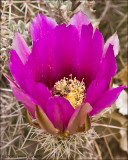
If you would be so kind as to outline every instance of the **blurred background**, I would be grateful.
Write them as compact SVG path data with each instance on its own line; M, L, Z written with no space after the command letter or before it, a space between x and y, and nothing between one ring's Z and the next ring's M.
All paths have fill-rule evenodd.
M28 45L31 49L32 45L29 30L29 26L31 21L35 15L39 12L51 17L56 20L59 25L63 22L68 23L71 17L77 12L81 10L87 15L95 28L99 28L104 37L105 41L113 34L116 32L118 33L120 44L120 48L118 56L116 57L118 69L116 74L113 79L114 85L113 87L124 84L126 87L115 104L114 103L110 110L106 110L104 116L99 115L100 117L100 125L102 122L102 127L96 127L95 131L99 134L99 138L96 139L97 144L100 151L96 153L101 155L103 159L127 159L127 122L128 114L127 110L128 76L128 4L127 0L55 0L11 0L2 0L1 3L1 44L0 62L1 71L0 78L1 100L1 108L0 112L1 116L1 153L2 159L11 157L12 154L15 159L19 157L24 157L24 159L31 159L34 155L39 154L35 147L37 143L32 140L29 136L30 133L28 125L26 121L24 107L20 102L17 102L13 95L8 82L2 74L5 73L10 74L8 65L9 63L9 49L12 49L12 40L14 35L14 31L18 31L22 34ZM30 151L33 147L33 153Z

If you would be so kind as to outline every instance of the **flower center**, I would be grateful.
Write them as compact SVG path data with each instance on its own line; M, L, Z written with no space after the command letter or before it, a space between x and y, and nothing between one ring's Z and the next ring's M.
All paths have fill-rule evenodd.
M72 74L71 76L71 79L65 78L65 77L59 81L55 83L54 87L53 88L53 95L57 96L61 96L66 98L71 104L75 109L80 105L81 105L85 97L85 82L84 84L83 79L81 82L76 79L76 76L73 80L72 78Z

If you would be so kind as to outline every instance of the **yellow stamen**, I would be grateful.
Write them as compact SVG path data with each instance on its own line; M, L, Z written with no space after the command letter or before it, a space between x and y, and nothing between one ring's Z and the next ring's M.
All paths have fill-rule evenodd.
M71 104L75 109L80 105L81 105L84 99L85 95L85 82L84 84L83 79L81 82L76 79L76 76L73 80L71 75L71 79L65 78L65 77L59 81L55 83L53 91L53 94L57 96L61 96L66 98Z

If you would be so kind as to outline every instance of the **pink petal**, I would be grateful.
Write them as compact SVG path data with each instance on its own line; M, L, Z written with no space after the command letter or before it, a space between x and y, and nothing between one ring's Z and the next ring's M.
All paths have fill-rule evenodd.
M33 81L30 76L29 78L28 76L28 79L26 76L25 82L26 86L26 90L29 95L31 95L31 97L33 97L40 105L41 109L45 112L45 110L46 104L48 100L51 96L51 94L47 87L43 84L38 82Z
M10 71L15 80L20 86L23 90L27 92L27 88L30 87L31 87L31 83L33 83L34 79L34 78L31 73L31 69L27 66L25 65L27 64L24 65L21 60L17 54L15 50L10 50L10 54L11 54L10 58L10 62L9 67L10 67ZM25 82L28 78L29 80L29 84L30 85L26 86Z
M45 111L45 107L48 99L51 95L51 94L47 87L43 84L35 82L34 78L31 73L31 69L28 66L24 65L23 64L18 56L14 50L11 50L10 53L11 53L10 62L9 67L10 65L10 70L13 76L16 81L25 92L30 95L36 100L37 100L39 104L40 103L42 109Z
M29 48L21 34L17 32L15 32L15 35L13 39L13 48L17 53L21 60L23 64L25 64L27 60L29 55L31 52Z
M60 79L64 77L68 77L71 73L74 77L75 76L76 66L76 62L77 58L76 54L78 47L79 40L78 36L78 32L76 28L75 27L71 25L67 27L66 28L66 24L61 24L63 25L58 25L55 29L55 48L55 53L56 69L58 79Z
M102 65L101 70L99 76L100 74L99 79L103 78L109 80L110 82L111 78L111 76L112 78L115 74L117 70L116 61L116 57L115 59L114 53L113 46L110 44L102 61Z
M95 104L94 103L93 109L90 114L90 116L91 116L98 113L99 112L103 109L107 107L110 107L115 101L118 97L120 93L125 87L126 86L122 86L115 88L111 88L104 93Z
M9 65L10 71L15 80L20 86L22 89L25 89L25 85L24 81L25 77L26 79L27 69L25 69L25 66L19 57L15 50L11 50L9 51L11 55L10 58L10 63Z
M31 36L33 40L34 41L35 41L41 38L47 34L52 30L54 29L57 24L56 23L53 19L44 15L40 13L38 13L32 21L30 26L30 30Z
M81 33L82 25L88 25L90 22L87 16L81 11L80 11L75 14L74 15L70 20L69 25L72 24L70 25L75 25L78 30L80 36Z
M55 21L52 19L40 13L38 13L35 17L31 23L30 27L30 31L33 42L33 47L31 56L30 56L27 64L27 68L30 68L35 80L39 82L41 82L50 87L52 86L55 80L56 73L55 70L55 64L53 52L54 45L54 41L53 34L52 35L53 30L56 26L57 25Z
M90 60L91 66L90 65L91 71L91 73L88 78L90 77L90 80L89 85L91 81L96 78L96 77L98 73L101 68L101 62L103 54L104 40L103 36L99 30L97 29L96 29L93 36L92 42L92 46L91 53L88 54L91 54L91 62Z
M54 124L55 128L59 129L61 132L65 132L64 131L66 128L68 124L69 120L70 119L72 115L75 110L71 105L69 102L69 101L62 97L56 96L53 97L48 100L48 102L46 108L46 112L49 118L53 124Z
M92 82L88 88L87 88L85 101L83 102L87 102L91 104L92 107L101 97L108 89L109 87L109 81L108 81L105 79L101 79L98 81L96 80L92 81Z
M79 61L78 64L78 69L77 67L78 73L78 79L81 81L84 77L84 80L87 88L93 79L94 80L101 69L101 62L103 54L104 40L102 34L98 31L100 30L96 29L94 35L93 34L93 28L91 24L82 27L81 37L80 46L80 51L78 52L78 56L77 56Z
M33 47L31 55L29 57L27 64L26 64L31 71L36 81L41 82L51 89L55 83L57 81L65 77L68 77L71 73L74 77L76 75L75 70L76 72L76 62L77 58L76 53L78 46L78 34L77 29L73 26L69 25L71 26L66 27L66 23L58 26L57 25L53 32L51 32L44 37L39 40L33 42Z
M10 84L11 87L14 95L17 99L17 100L22 102L29 111L33 117L34 119L35 117L35 113L36 105L34 104L38 104L33 98L19 88L17 85L8 75L4 74L5 77L9 80Z
M112 35L106 42L104 46L104 53L105 55L110 44L113 45L114 55L117 56L118 55L119 47L119 39L117 33L116 33Z
M76 132L76 131L79 127L83 127L82 126L85 122L85 118L88 113L90 113L90 112L92 109L91 105L88 103L84 103L86 104L83 104L76 109L71 118L68 124L67 130L68 130L71 135L72 133Z
M33 76L36 82L41 82L47 86L51 89L52 88L54 83L55 83L56 74L56 65L54 52L55 44L55 37L53 36L53 32L51 33L46 35L38 40L33 42L33 46L31 55L30 55L27 64L26 62L26 67L30 69Z

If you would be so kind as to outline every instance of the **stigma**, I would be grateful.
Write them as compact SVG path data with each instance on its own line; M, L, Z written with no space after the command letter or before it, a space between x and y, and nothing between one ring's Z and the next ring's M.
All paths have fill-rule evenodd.
M59 81L55 83L54 88L53 86L53 90L52 92L54 96L61 96L67 99L67 101L68 99L70 103L75 109L82 104L86 94L85 90L86 92L85 82L84 84L83 79L81 82L76 79L76 76L73 80L72 77L72 75L69 76L72 78L68 79L70 78L65 78L65 77Z

